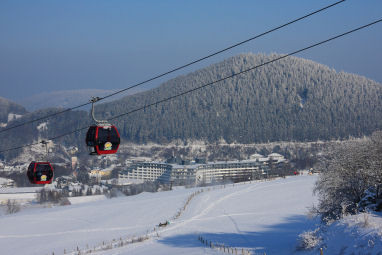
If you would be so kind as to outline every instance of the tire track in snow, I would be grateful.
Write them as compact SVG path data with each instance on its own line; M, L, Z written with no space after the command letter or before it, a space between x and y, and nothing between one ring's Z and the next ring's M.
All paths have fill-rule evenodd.
M274 181L263 183L268 185L263 185L259 186L256 182L252 184L248 187L244 189L228 194L220 198L214 202L212 203L206 208L199 213L195 215L188 219L181 221L176 221L172 223L175 225L170 225L170 226L156 232L159 233L163 233L176 229L185 225L193 221L202 220L203 220L202 216L206 215L208 213L214 208L225 200L235 196L238 196L244 193L266 189L275 186L286 184L287 183L279 183L281 182L274 183ZM288 184L293 183L299 182L302 180L296 180L288 182ZM222 215L219 217L226 217L226 215ZM214 217L207 217L210 218L216 218L216 216Z

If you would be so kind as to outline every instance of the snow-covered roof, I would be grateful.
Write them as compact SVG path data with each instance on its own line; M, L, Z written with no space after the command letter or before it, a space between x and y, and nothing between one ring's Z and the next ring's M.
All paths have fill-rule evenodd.
M253 153L250 157L251 159L264 158L264 156L260 154L256 153L254 155Z
M274 157L272 158L279 157L283 157L281 158L285 157L280 154L276 153L272 153L267 156L269 157Z

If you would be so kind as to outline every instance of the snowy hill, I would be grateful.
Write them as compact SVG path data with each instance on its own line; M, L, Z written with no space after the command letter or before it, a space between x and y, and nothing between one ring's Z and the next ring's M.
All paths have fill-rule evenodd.
M0 217L0 254L57 254L70 253L78 249L83 253L92 250L98 254L225 254L216 248L207 247L198 240L200 236L215 243L235 248L239 251L248 250L253 254L318 254L317 249L310 251L297 251L299 233L317 228L318 220L307 217L308 208L317 201L311 192L317 176L298 176L272 181L188 189L179 189L172 191L153 193L143 193L139 195L85 203L68 206L41 209L31 208L12 215L8 215ZM369 218L370 225L375 228L361 230L361 225L353 224L348 228L345 223L329 226L327 231L330 235L323 241L324 254L337 254L344 242L348 246L343 255L359 251L358 244L364 244L366 240L361 240L365 233L370 235L366 236L367 252L375 255L382 246L381 236L375 235L378 221L382 226L381 217ZM159 228L157 223L171 221L167 227ZM175 217L186 204L185 210L179 217ZM358 230L348 233L349 228ZM370 233L372 231L373 239L371 244Z
M8 124L7 123L20 117L27 112L25 108L5 98L1 97L0 98L0 128L4 127Z

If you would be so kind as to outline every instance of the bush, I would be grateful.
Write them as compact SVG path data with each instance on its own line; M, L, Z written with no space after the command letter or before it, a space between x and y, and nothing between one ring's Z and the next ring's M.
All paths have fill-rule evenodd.
M319 202L318 209L324 221L328 221L338 219L347 214L353 214L357 213L370 203L373 203L380 200L381 196L382 170L382 132L377 132L372 135L370 139L364 139L360 141L352 141L328 153L326 160L323 161L320 169L322 173L315 187L315 191L319 196ZM368 190L374 190L374 197L370 197ZM377 203L374 208L379 208Z
M53 190L41 189L39 193L37 195L37 201L40 203L52 202L53 203L60 203L61 201L64 197L63 192L58 190Z
M71 205L71 204L68 198L67 197L63 197L60 201L59 205L60 204L62 206Z
M309 250L314 248L318 246L321 242L322 238L318 235L319 229L318 227L316 230L312 231L306 231L299 235L299 244L297 248L299 250Z
M13 214L19 212L21 208L19 203L16 202L16 200L12 200L8 199L6 205L6 213L9 214Z

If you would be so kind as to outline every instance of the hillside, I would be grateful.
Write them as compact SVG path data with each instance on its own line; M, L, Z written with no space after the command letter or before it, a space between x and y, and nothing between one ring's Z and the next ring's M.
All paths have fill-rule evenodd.
M22 115L26 113L27 112L25 108L24 107L13 102L9 100L2 97L0 97L0 124L5 124L9 121L13 120L13 119L18 116L15 115Z
M56 107L59 108L67 108L82 104L88 102L92 96L96 96L101 97L112 93L118 90L86 89L79 89L75 90L67 90L59 91L45 92L40 94L30 95L29 97L19 100L18 103L24 106L30 111L34 111L46 108ZM131 90L127 92L127 95L131 95L140 91L138 88L137 89ZM111 97L110 99L105 100L108 101L112 101ZM117 99L119 97L115 97L113 100Z
M34 111L46 108L54 107L63 108L68 108L77 105L81 104L90 100L91 96L103 96L113 92L112 90L88 89L83 89L79 90L73 90L57 91L40 93L40 94L31 95L26 98L20 99L18 103L24 106L30 111Z
M301 58L289 57L255 70L176 99L112 121L119 129L123 142L147 143L148 142L165 143L177 140L201 140L212 142L224 140L229 143L259 143L277 141L311 141L347 138L351 136L360 137L382 128L382 85L362 76L336 71L326 66ZM118 115L224 77L272 59L280 55L265 55L243 54L186 75L177 77L151 90L128 96L116 101L96 105L97 118L108 118ZM39 123L22 127L3 134L0 138L13 137L0 145L0 149L35 141L40 137L50 137L66 133L74 129L88 125L91 121L89 114L83 111L73 111L46 121L44 130L38 129ZM60 143L70 146L75 145L85 150L84 141L85 130L71 135L60 139ZM60 110L51 108L37 111L15 121L15 124Z
M336 71L318 63L295 57L290 57L198 91L146 110L115 121L125 139L141 143L150 141L167 142L176 139L200 139L214 142L222 138L230 143L235 141L245 143L276 141L310 141L366 135L377 129L382 129L382 85L360 76ZM274 58L279 55L262 55L247 54L234 57L190 74L173 79L150 91L131 96L102 106L105 118L122 113L199 86L259 64Z
M238 254L242 254L241 249L249 250L253 254L319 254L318 247L324 247L324 254L378 254L382 246L381 233L381 216L372 214L347 217L342 221L337 221L330 225L320 225L319 220L308 216L308 210L318 199L312 195L312 189L318 176L305 175L270 181L200 188L184 189L154 193L141 193L140 195L101 200L96 195L93 202L89 202L91 197L77 197L76 203L68 206L55 206L51 208L38 208L33 204L17 213L9 215L0 215L0 254L64 254L79 254L74 252L77 248L83 253L96 250L98 254L229 254L207 247L198 240L199 235L215 244L221 244L238 249ZM300 234L306 231L312 231L320 227L321 242L311 250L298 250ZM175 219L172 217L182 208L192 193L195 194L185 208L181 216ZM157 228L158 223L170 220L170 225L163 228ZM132 238L136 240L147 235L149 239L142 242L131 243ZM116 244L113 249L108 248L112 244ZM122 239L124 245L119 248ZM203 189L201 193L194 193Z

